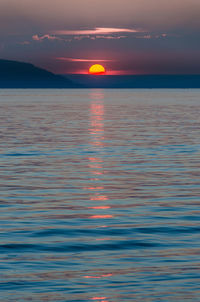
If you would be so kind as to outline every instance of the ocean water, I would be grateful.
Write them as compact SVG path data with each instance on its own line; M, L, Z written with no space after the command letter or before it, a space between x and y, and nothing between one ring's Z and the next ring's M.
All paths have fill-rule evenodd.
M97 90L0 90L0 278L0 301L77 301L85 302L162 301L200 301L200 90Z

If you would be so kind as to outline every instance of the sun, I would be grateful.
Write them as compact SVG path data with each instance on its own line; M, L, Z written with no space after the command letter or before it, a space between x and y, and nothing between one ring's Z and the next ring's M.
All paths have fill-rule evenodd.
M92 65L89 69L89 74L96 75L100 75L105 74L106 70L105 69L102 65L98 64L94 64L96 65Z

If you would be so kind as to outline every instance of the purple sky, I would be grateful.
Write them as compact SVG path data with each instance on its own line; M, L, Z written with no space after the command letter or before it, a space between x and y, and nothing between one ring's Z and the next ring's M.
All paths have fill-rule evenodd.
M91 64L100 63L106 67L108 74L200 74L200 0L80 0L0 0L0 58L30 62L56 73L86 73Z

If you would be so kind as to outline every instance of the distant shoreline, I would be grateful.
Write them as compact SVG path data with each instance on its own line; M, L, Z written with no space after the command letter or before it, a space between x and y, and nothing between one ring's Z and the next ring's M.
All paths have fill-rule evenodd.
M0 60L0 89L73 89L92 89L96 88L107 89L200 89L200 74L188 75L147 75L98 75L76 74L66 74L58 75L37 67L32 64L14 61L4 60Z

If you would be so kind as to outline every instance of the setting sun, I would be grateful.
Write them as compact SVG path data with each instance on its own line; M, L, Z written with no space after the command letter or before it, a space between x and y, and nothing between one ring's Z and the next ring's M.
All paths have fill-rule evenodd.
M94 64L96 65L92 65L89 69L89 74L98 75L100 75L105 74L106 70L105 69L102 65L98 64Z

